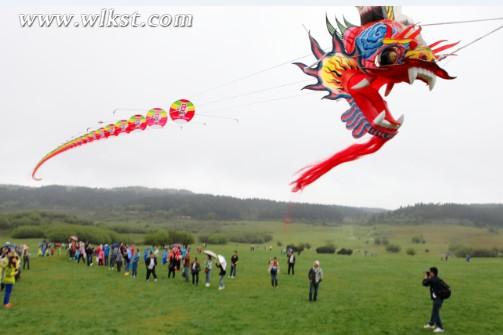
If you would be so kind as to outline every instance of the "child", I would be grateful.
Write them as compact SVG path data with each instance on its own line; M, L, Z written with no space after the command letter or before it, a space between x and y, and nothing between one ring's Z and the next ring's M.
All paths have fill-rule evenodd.
M273 288L277 287L278 285L279 264L279 263L276 256L270 262L268 270L271 276L271 283Z
M5 287L5 292L4 297L3 304L5 308L11 308L12 304L10 302L10 298L14 284L15 284L15 278L18 270L17 265L17 260L16 256L12 256L8 258L8 262L7 264L4 262L2 263L5 268L4 271L4 277L2 282Z
M166 248L164 248L162 254L162 258L161 262L163 266L164 265L167 263L168 257L168 252Z
M172 250L170 253L168 267L168 278L171 278L171 274L174 280L175 277L176 269L176 265L177 263L175 254L174 254Z
M122 265L123 261L123 256L121 252L120 253L120 249L117 253L116 259L117 271L120 272L121 272Z
M190 261L190 256L187 252L183 260L183 276L185 280L185 282L187 282L189 281L189 277Z
M132 258L132 278L136 278L137 277L137 273L139 258L140 258L139 254L140 250L138 249L136 249L136 252Z
M154 282L157 282L157 276L155 270L155 269L157 265L157 256L156 258L153 252L150 252L150 256L145 263L147 269L146 280L148 281L150 277L151 273L152 274L154 278Z
M205 283L206 281L205 285L206 287L210 287L210 278L212 267L212 258L209 254L205 263Z
M198 285L199 279L200 265L196 256L195 258L191 265L192 283L194 285Z
M216 265L219 269L219 285L218 289L221 290L225 289L224 280L226 273L226 264L225 259L221 258L220 255L219 256L217 259Z

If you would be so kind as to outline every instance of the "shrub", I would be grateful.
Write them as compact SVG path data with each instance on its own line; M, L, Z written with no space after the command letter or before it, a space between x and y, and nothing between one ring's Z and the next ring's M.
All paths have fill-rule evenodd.
M401 251L401 247L397 245L392 244L388 244L386 247L386 251L392 253L399 253Z
M167 232L160 230L158 231L149 233L145 235L144 240L144 244L149 245L164 245L169 244L169 236Z
M74 225L60 225L56 226L51 226L46 234L47 239L53 242L66 242L71 235L76 235L80 240L96 244L103 243L111 243L115 241L119 241L120 239L118 235L109 229L105 228L88 226Z
M187 245L192 244L195 242L194 236L190 232L180 231L170 231L169 234L168 243L170 244L179 243L183 245Z
M108 227L114 231L118 233L131 234L143 234L148 232L148 230L144 227L137 225L112 225Z
M413 256L416 255L416 252L414 248L409 248L406 250L406 254L409 255Z
M322 246L315 249L316 253L321 254L333 254L336 252L336 248L334 246L328 245L326 246Z
M255 244L260 244L272 241L273 237L270 233L262 232L242 232L238 233L234 233L230 234L228 239L232 242L240 243Z
M279 247L283 246L282 245L282 242L281 241L277 241L276 245Z
M210 244L221 244L219 245L226 244L228 241L227 236L221 233L215 233L211 234L200 234L199 237L199 241L202 242Z
M426 242L426 241L422 235L418 236L416 236L412 237L411 241L413 242L411 243L420 244L425 244Z
M11 225L9 219L5 216L0 216L0 229L7 229L11 227Z
M499 251L495 248L491 249L477 248L476 249L464 246L453 246L448 249L457 257L465 257L469 255L473 257L498 257L499 255Z
M352 255L353 251L352 249L348 248L341 248L337 253L337 254L342 255Z
M374 238L374 244L377 245L387 245L389 244L389 240L385 237L378 237Z
M26 238L42 238L46 237L44 232L40 227L36 226L21 226L14 229L11 234L12 237L17 238L23 239Z

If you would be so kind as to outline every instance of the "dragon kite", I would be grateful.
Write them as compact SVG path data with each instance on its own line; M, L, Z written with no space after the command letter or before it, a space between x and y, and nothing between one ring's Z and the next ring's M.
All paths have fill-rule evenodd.
M326 25L332 37L332 50L326 53L309 33L311 49L318 62L311 66L300 63L295 63L304 73L317 79L317 83L303 87L306 89L329 92L324 98L332 100L345 99L349 105L349 109L342 114L341 118L356 140L367 134L371 136L365 143L356 143L330 157L326 160L301 170L298 179L292 183L294 192L301 190L335 167L343 163L355 160L362 156L374 153L397 134L404 120L403 115L395 119L390 112L385 101L378 92L381 87L386 86L384 96L388 95L395 84L403 82L411 84L418 79L428 85L430 90L434 88L437 78L455 79L437 65L438 61L447 56L441 52L456 45L458 43L446 44L441 40L428 45L421 38L421 27L412 23L410 19L400 14L398 8L390 6L367 6L357 8L360 14L361 26L354 25L343 18L344 24L336 18L336 28L326 17Z

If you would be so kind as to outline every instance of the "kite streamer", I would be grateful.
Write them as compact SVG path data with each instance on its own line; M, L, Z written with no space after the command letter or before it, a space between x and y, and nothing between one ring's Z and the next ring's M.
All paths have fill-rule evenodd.
M87 128L87 132L64 143L44 156L36 165L32 172L32 178L38 181L42 180L36 176L38 171L46 162L54 157L71 149L90 143L107 139L111 137L115 137L144 131L149 128L156 129L162 128L166 126L168 121L168 114L163 108L152 108L147 111L145 115L141 114L136 114L127 119L122 119L104 126L94 129ZM174 102L170 108L170 115L173 121L185 124L191 122L195 115L195 105L190 101L185 99L181 99ZM99 124L102 125L104 123L100 121Z

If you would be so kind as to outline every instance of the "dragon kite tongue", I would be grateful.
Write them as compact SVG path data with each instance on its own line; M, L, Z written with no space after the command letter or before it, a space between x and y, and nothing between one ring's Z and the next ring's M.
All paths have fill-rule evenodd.
M300 171L300 176L292 183L294 192L301 190L338 165L354 160L377 151L389 140L396 135L404 120L403 115L395 119L388 109L387 104L378 92L380 88L386 84L385 96L389 94L394 84L404 82L412 84L418 79L428 85L430 90L434 88L437 78L452 79L445 70L441 69L435 62L442 56L437 53L456 45L456 43L439 46L443 41L436 42L430 45L425 45L420 35L421 28L414 25L408 25L408 18L398 16L393 6L359 7L362 26L355 26L345 20L345 25L336 19L338 30L327 20L327 27L332 37L332 49L329 53L323 51L316 40L309 35L312 51L317 60L314 68L301 63L295 63L304 73L317 79L317 83L303 87L307 89L329 92L324 98L333 100L346 99L350 107L340 118L351 132L353 137L357 139L369 133L370 137L365 143L354 144L319 163L307 167Z

